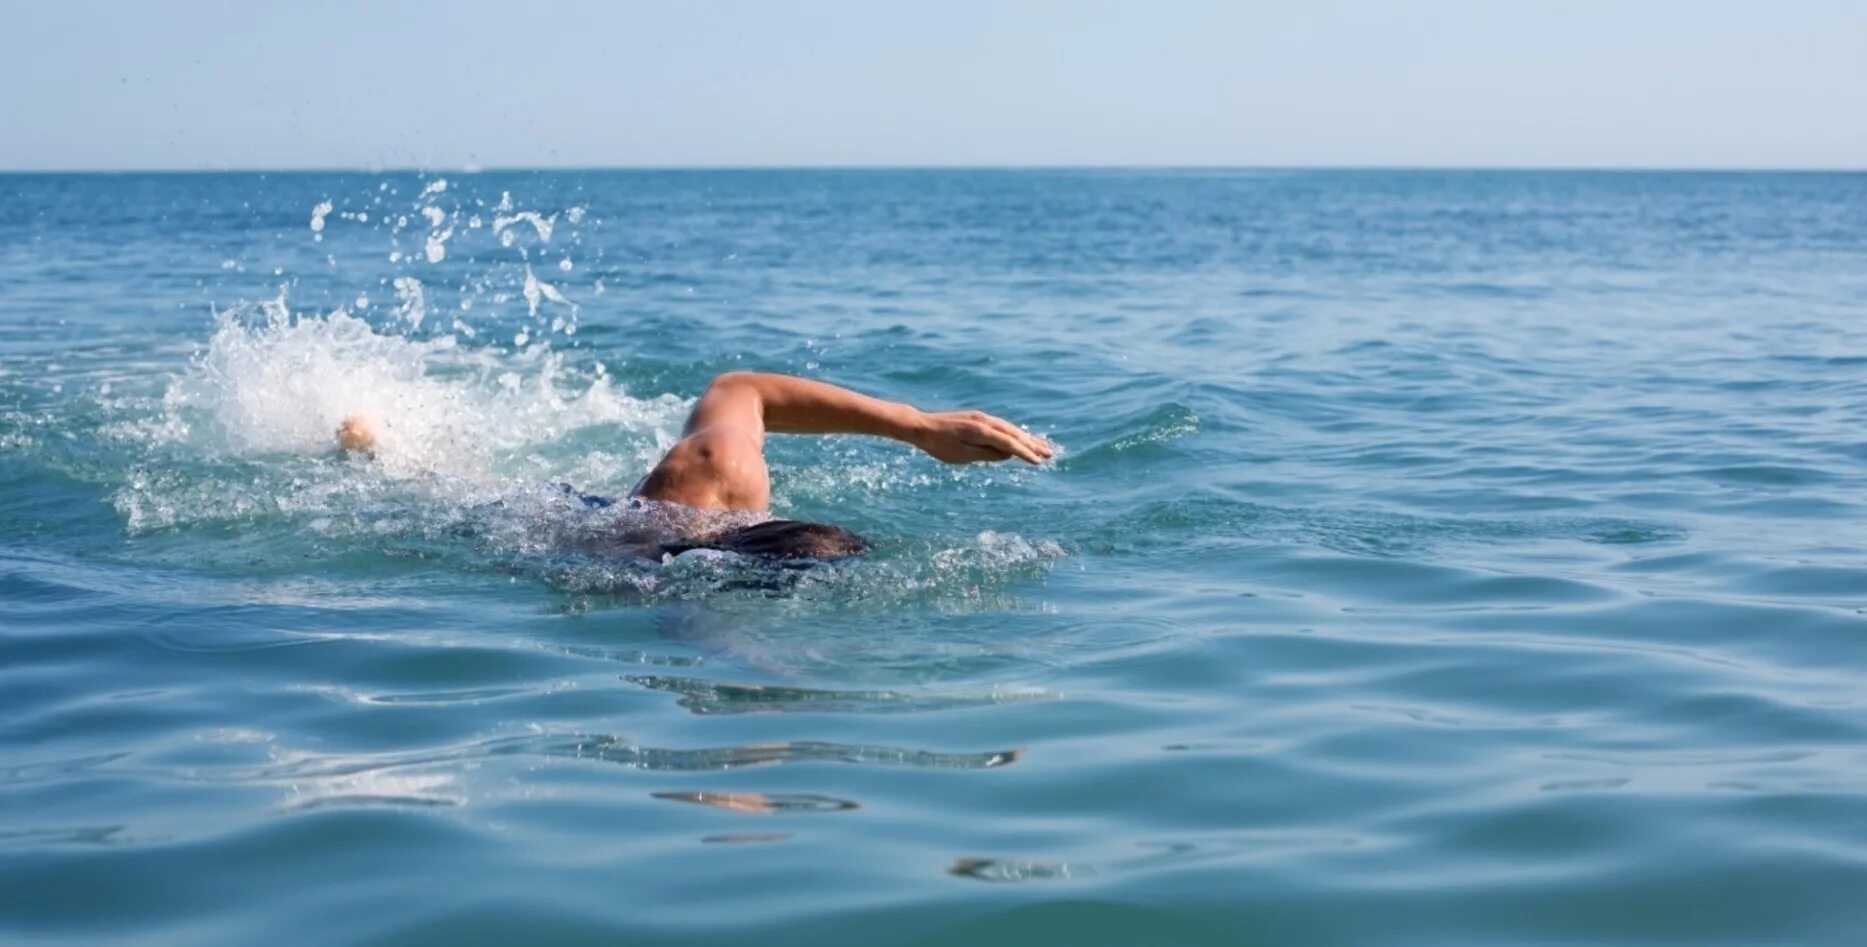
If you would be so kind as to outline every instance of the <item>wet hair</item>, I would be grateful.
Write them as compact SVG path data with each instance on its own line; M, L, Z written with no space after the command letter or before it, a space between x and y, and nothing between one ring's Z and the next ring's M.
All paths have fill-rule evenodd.
M869 550L870 543L857 534L836 525L790 520L776 519L727 531L703 540L666 544L661 547L661 552L675 554L695 549L714 549L775 560L836 559L859 555Z

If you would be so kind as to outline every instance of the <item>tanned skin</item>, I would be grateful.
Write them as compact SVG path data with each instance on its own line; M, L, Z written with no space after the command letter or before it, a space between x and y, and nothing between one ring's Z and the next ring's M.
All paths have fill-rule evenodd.
M770 495L769 472L762 453L766 433L834 434L847 433L882 436L908 443L946 463L1000 462L1015 458L1036 465L1053 457L1052 444L1006 420L977 411L926 412L905 403L885 401L827 383L780 374L733 372L716 377L696 404L679 440L638 486L632 495L712 511L768 511ZM349 453L373 453L378 442L374 421L358 414L344 419L336 435L341 448Z
M868 434L903 441L946 463L1000 462L1014 458L1037 465L1053 457L1053 445L1008 421L977 411L926 412L905 403L884 401L824 382L777 374L732 371L714 379L686 422L682 437L637 488L633 495L713 511L768 511L770 495L769 473L762 451L767 432L811 434Z

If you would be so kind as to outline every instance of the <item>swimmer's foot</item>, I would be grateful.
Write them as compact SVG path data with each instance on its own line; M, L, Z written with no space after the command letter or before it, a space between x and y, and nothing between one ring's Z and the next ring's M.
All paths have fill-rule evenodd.
M373 420L363 415L352 415L344 418L335 432L339 448L346 453L358 453L369 454L374 452L378 445L378 439L376 426Z

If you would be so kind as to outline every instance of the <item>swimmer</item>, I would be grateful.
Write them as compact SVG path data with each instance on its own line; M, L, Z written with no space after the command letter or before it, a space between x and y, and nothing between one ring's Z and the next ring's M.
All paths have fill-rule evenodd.
M731 372L716 377L696 403L679 440L630 493L632 503L657 502L706 513L768 513L771 483L763 449L767 433L826 434L865 434L903 441L948 464L1019 460L1035 466L1055 456L1051 443L1004 419L973 410L929 412L904 403L886 401L823 382L772 373ZM833 559L862 553L869 543L850 531L833 525L770 518L760 523L710 533L701 528L680 541L660 544L661 554L709 548L777 559ZM365 415L345 417L337 431L338 447L347 453L374 454L378 441L376 422ZM608 500L566 489L591 506L609 506Z

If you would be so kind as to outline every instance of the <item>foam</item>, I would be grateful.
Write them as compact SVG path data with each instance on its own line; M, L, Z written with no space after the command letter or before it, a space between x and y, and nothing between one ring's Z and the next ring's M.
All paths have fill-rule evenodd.
M163 399L167 434L210 452L241 455L330 453L337 425L349 415L373 418L381 434L377 459L391 472L483 477L501 475L503 462L533 446L557 441L572 431L601 425L666 441L687 403L671 395L649 398L630 397L607 372L571 366L564 355L540 343L511 352L463 345L452 334L420 339L380 330L345 309L318 316L292 313L283 292L261 306L221 312L207 345L187 371L170 385ZM408 277L396 283L402 321L413 327L422 323L426 305L419 282Z

